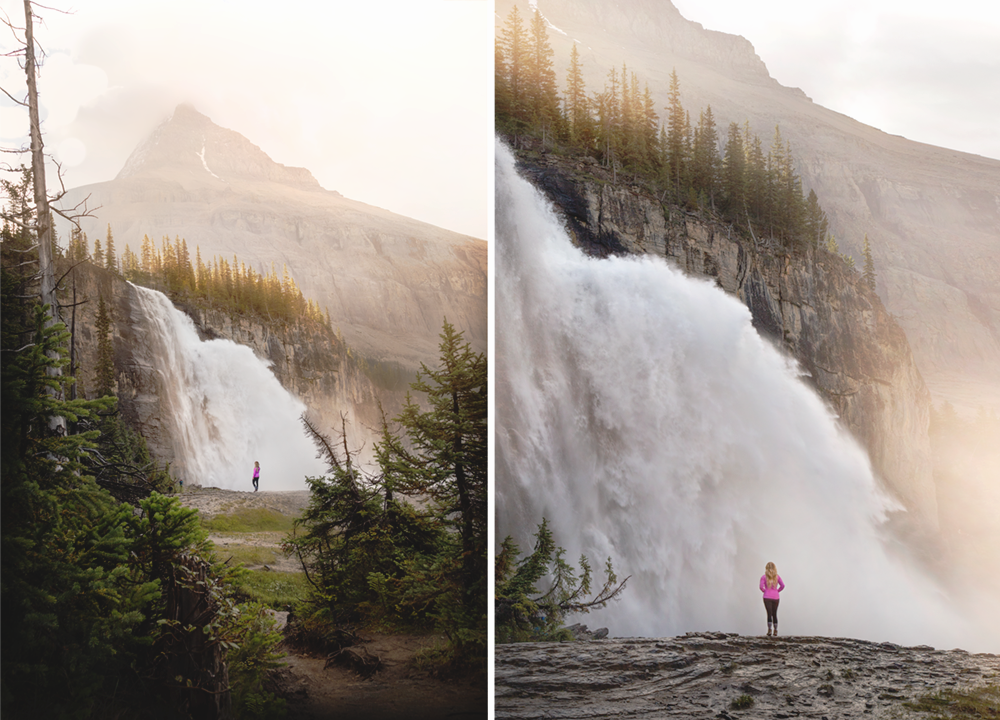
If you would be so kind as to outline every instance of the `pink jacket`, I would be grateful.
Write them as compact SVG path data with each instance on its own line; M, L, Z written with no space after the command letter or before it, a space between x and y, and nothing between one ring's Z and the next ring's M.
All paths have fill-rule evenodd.
M765 599L779 599L779 595L780 591L784 590L785 586L780 576L777 576L777 587L771 588L767 587L767 579L766 575L762 575L759 586Z

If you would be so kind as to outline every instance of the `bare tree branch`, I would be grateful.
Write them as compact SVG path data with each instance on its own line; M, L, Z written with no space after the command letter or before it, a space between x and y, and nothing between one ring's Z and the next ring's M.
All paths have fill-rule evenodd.
M15 103L23 107L29 107L27 102L20 101L15 98L4 88L0 87L0 91L1 91L9 98Z

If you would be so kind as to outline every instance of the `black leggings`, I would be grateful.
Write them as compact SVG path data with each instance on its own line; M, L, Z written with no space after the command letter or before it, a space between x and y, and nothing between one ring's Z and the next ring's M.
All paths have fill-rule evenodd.
M256 491L258 488L258 484L259 478L255 476L252 480L254 488Z
M777 612L779 601L779 599L774 599L764 598L763 602L765 606L767 614L767 623L777 625L778 622L777 617Z

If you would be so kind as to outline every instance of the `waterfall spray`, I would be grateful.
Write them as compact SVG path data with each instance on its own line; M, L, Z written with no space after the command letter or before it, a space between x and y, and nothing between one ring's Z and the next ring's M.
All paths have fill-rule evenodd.
M201 341L191 319L175 308L166 296L154 290L132 286L143 316L140 325L145 347L136 351L156 373L164 428L174 450L173 474L191 484L249 491L255 459L261 466L260 490L305 490L304 477L322 475L325 470L299 420L306 407L282 387L266 363L255 356L251 349L227 340Z
M573 246L553 210L530 184L516 175L512 154L498 141L496 174L497 340L496 508L498 541L509 534L525 549L544 515L570 559L584 553L597 565L612 556L619 576L632 576L621 599L593 619L619 635L665 636L692 630L720 630L759 635L766 619L757 584L767 561L774 561L787 584L779 612L783 633L846 636L882 641L973 646L984 644L949 609L944 593L909 562L904 548L894 545L883 529L887 512L900 509L878 489L866 453L840 427L827 407L799 378L798 367L755 333L748 309L707 281L694 280L657 258L588 258Z

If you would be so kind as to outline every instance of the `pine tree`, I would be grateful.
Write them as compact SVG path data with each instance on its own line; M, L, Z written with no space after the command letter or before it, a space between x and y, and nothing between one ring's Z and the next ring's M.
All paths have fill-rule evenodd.
M582 74L582 69L576 44L571 47L570 64L567 80L566 107L570 134L570 143L578 147L587 147L589 137L592 133L586 90Z
M863 251L864 257L864 265L862 278L866 286L874 292L876 290L877 282L873 258L869 239L866 232L864 239Z
M111 321L102 293L99 297L96 325L98 344L98 348L95 372L95 383L98 397L114 396L115 378L115 373L111 332Z
M446 320L441 334L440 365L432 371L424 364L412 389L425 395L429 409L425 410L408 396L402 412L397 420L407 434L408 450L398 438L385 433L377 450L381 468L388 481L402 493L424 496L430 500L441 518L456 528L461 543L454 564L466 614L484 620L487 526L487 363L484 355L475 353Z
M828 224L825 213L820 206L815 190L811 189L807 198L804 211L804 231L810 244L815 247L819 247L824 241L827 234Z
M514 130L520 132L526 127L528 108L527 88L528 38L521 16L515 4L507 16L501 35L500 46L502 51L503 65L506 75L505 87L509 97L509 111Z
M700 115L695 135L695 140L693 150L693 176L695 187L700 191L704 191L713 205L715 196L718 190L719 174L718 135L710 104Z
M557 133L561 117L557 91L556 76L553 66L553 51L549 42L544 18L536 8L531 19L527 41L526 73L527 77L527 95L531 124L541 130L543 142L553 139Z
M645 154L644 169L653 175L658 169L659 161L658 140L659 118L655 110L655 103L648 85L646 83L642 99L642 122L643 144Z
M111 225L108 223L107 230L105 252L105 268L109 271L118 274L119 271Z
M668 95L667 116L666 120L667 130L667 176L675 201L679 202L682 196L682 179L685 173L685 146L687 135L686 127L688 123L681 103L679 81L675 68L671 73Z
M741 217L746 212L746 157L743 142L743 137L737 124L734 122L729 125L723 167L723 190L726 200L726 206L731 218Z
M100 238L95 238L94 245L94 252L92 256L92 260L95 265L102 267L105 265L105 260L102 248Z
M616 68L612 67L608 75L604 90L596 99L599 121L599 138L605 166L611 167L613 172L613 182L617 182L617 171L619 166L621 143L621 105L619 92L620 88Z
M602 608L624 591L628 578L619 583L609 557L605 566L606 578L599 591L591 598L586 597L591 593L592 570L586 556L581 556L579 578L575 569L563 559L564 550L556 545L544 517L535 535L536 540L532 553L519 560L520 550L509 536L503 541L495 563L495 617L497 642L572 640L572 634L561 626L567 613L585 613ZM535 585L547 576L552 580L549 588L542 592Z

